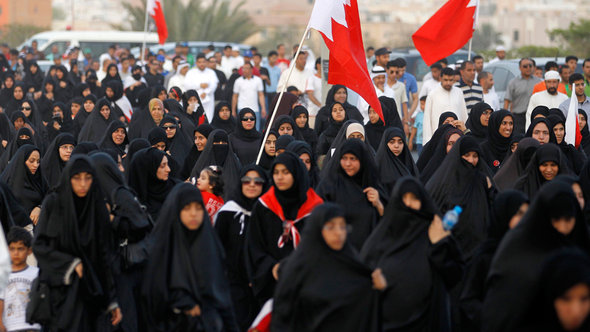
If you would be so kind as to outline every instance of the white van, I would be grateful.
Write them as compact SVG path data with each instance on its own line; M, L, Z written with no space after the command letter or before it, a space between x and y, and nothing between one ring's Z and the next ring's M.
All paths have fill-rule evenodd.
M58 53L63 54L69 47L79 47L82 51L89 48L94 58L98 58L101 54L106 53L110 45L115 44L122 48L130 49L134 47L141 47L145 38L147 47L158 44L158 35L155 33L149 33L130 31L47 31L36 34L19 46L19 50L24 46L30 46L33 40L38 41L38 49L46 55L51 54L52 47L57 45Z

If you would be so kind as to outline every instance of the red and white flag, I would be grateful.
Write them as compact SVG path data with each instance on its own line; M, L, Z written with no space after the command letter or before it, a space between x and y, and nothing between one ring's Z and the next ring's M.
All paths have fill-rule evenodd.
M159 44L164 44L168 36L168 32L162 4L162 0L147 0L147 12L152 18L155 22L157 28L159 39Z
M479 0L449 0L427 21L412 35L413 42L416 48L420 53L425 63L429 66L437 61L450 55L465 45L472 37L477 23Z
M582 140L582 136L580 131L578 113L578 101L575 94L575 84L572 84L572 97L571 97L565 124L565 135L564 139L567 144L571 144L578 148Z
M368 70L365 57L357 0L316 0L314 6L308 26L318 31L322 36L326 45L330 51L328 83L344 85L357 93L370 104L384 122L381 106Z

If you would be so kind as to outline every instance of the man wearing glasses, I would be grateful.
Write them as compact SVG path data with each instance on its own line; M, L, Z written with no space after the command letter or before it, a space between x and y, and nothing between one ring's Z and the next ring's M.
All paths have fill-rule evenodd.
M237 111L246 108L250 108L255 112L258 119L266 118L265 100L264 97L263 83L260 77L253 75L253 67L250 62L246 62L242 67L242 71L243 75L236 80L233 87L232 108L232 113L234 117L237 117ZM256 125L259 131L261 121L260 120Z
M522 58L519 62L519 66L521 74L510 81L504 98L504 108L509 110L513 113L514 123L514 133L520 133L524 134L526 130L526 111L535 85L541 81L541 79L533 76L534 66L532 59L528 58Z

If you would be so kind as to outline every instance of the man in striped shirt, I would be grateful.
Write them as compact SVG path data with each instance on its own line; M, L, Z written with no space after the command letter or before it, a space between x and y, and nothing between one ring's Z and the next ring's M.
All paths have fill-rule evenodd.
M483 102L483 89L478 83L474 81L475 77L475 68L473 62L469 61L465 61L461 63L460 72L461 78L457 85L462 91L463 93L468 114L469 114L472 107L479 102Z

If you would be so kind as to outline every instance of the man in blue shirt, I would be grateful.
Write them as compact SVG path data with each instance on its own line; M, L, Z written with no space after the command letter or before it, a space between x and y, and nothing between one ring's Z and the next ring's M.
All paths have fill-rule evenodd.
M411 105L408 112L409 115L413 114L416 109L418 105L419 98L418 97L418 90L417 81L415 77L411 74L406 72L407 63L405 59L401 58L394 60L399 63L400 66L398 70L398 80L402 82L406 85L406 90L407 98L411 101ZM404 118L402 120L404 124L404 128L408 136L410 126L411 125L410 118Z

